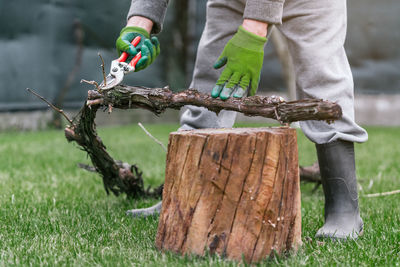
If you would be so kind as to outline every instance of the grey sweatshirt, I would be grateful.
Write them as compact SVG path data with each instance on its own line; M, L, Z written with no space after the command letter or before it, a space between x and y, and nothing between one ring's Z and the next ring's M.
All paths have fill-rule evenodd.
M247 0L243 16L244 19L252 19L262 21L271 24L280 24L282 21L282 15L284 0ZM161 31L167 7L169 0L132 0L130 9L128 15L128 19L133 16L142 16L148 18L154 22L152 33L157 33Z

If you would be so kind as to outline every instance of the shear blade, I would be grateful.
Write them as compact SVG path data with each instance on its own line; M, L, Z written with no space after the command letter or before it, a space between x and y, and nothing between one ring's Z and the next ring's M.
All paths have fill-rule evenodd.
M113 74L109 74L106 78L106 83L102 82L99 87L103 90L111 89L112 88L116 86L122 82L123 78L123 73L122 75L118 75L114 76Z
M113 74L108 74L106 78L106 82L104 82L104 79L99 86L102 89L109 89L114 86L114 84L116 80L115 76L111 75Z

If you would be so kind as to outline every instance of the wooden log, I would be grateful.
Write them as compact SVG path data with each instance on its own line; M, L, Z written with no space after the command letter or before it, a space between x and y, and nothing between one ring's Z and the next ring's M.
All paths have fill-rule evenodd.
M297 247L301 242L301 222L298 153L296 131L288 127L272 128L207 129L175 132L170 134L167 159L162 211L159 222L156 243L158 249L176 252L180 254L191 254L204 255L207 251L241 261L243 256L246 262L257 262L276 252L281 253Z

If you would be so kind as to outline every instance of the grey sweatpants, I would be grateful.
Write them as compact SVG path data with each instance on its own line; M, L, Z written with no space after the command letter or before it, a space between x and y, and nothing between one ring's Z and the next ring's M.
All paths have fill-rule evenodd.
M319 144L328 143L339 139L354 142L365 142L368 138L366 131L354 122L354 95L352 75L343 45L345 40L347 24L346 0L286 0L283 9L282 25L276 25L277 29L287 38L289 50L294 62L296 78L297 93L299 98L319 98L336 102L343 108L343 118L331 124L321 121L310 121L300 122L301 129L310 140ZM195 88L205 93L210 93L216 82L222 70L214 70L212 66L222 51L225 45L237 31L238 26L242 24L245 5L246 0L209 0L207 4L207 21L199 44L191 88ZM192 106L187 106L181 116L181 129L232 127L237 113L229 111L221 111L218 116L206 109Z

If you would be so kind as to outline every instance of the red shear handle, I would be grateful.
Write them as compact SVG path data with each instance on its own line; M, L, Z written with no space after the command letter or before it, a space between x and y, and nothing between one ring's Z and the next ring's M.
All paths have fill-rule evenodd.
M141 58L141 52L139 52L131 61L129 64L131 66L135 68L136 65Z
M123 52L119 58L118 57L118 62L125 62L129 56L130 55L126 52ZM142 37L138 36L132 40L131 44L136 47L140 42L141 38ZM135 58L137 56L136 54ZM140 60L140 57L139 58Z

